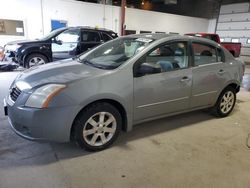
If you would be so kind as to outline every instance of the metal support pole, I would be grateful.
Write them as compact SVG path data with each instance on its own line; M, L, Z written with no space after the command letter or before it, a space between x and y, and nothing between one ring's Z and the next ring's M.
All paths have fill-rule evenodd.
M126 0L122 0L121 3L121 36L125 35L125 12L126 4Z
M44 20L43 7L43 0L40 1L41 7L41 14L42 28L42 33L44 36Z
M103 28L105 28L106 14L105 10L106 0L101 1L103 2L103 13L104 11L103 20Z

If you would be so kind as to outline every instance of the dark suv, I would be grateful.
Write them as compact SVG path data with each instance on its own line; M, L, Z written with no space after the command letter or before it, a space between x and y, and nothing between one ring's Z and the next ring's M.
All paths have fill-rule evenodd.
M103 29L99 29L88 27L70 27L66 28L61 28L53 31L49 34L43 38L32 41L16 41L5 44L5 60L10 60L15 62L27 68L37 65L43 64L57 60L70 58L82 53L100 44L118 37L116 33L110 30Z

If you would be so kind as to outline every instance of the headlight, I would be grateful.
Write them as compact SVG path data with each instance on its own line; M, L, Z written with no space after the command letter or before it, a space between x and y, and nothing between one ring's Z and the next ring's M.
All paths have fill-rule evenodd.
M17 51L17 49L22 45L14 44L12 45L7 45L5 46L5 50L10 51Z
M26 103L25 106L37 108L47 108L49 104L49 103L53 98L55 96L62 90L67 86L60 84L47 84L49 85L45 85L37 89L31 94Z

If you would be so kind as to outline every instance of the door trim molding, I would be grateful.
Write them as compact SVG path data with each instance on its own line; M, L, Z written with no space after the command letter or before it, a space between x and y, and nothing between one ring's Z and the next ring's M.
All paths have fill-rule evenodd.
M147 107L152 106L163 104L171 102L173 102L186 99L190 98L187 96L185 97L179 98L171 100L170 100L159 102L147 104L138 106L135 108L143 108Z
M215 93L219 92L217 90L215 91L211 91L198 94L192 96L196 97L205 95Z

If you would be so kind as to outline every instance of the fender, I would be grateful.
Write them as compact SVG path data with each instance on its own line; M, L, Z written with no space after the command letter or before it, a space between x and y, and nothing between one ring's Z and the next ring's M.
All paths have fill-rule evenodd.
M44 55L48 60L48 62L50 62L52 61L52 57L51 44L48 42L44 42L42 43L37 43L24 45L22 48L18 50L18 61L20 64L24 64L27 57L31 54L36 53Z
M237 80L231 80L227 82L226 82L224 87L218 92L216 98L217 96L217 100L223 90L231 84L236 84L238 88L239 86L240 88L240 82Z

